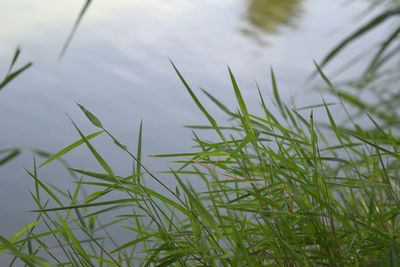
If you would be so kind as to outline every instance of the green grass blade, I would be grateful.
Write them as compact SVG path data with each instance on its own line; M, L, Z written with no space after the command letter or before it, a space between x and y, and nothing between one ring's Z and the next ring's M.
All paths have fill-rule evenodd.
M54 154L45 161L38 167L40 168L48 164L57 159L58 159L75 148L85 143L85 139L87 140L89 140L103 133L103 131L100 131L96 132L86 136L84 140L83 138L82 138L77 141L66 147Z
M95 127L103 128L103 126L101 122L93 113L88 110L83 106L81 104L77 103L77 104L79 107L84 113L93 125L97 126Z
M174 63L170 60L171 63L175 71L186 89L195 103L196 105L200 110L206 117L210 123L214 128L223 141L227 141L226 140L215 120L208 112L197 97L177 68Z
M19 149L15 148L16 149L12 149L7 155L2 158L0 158L0 166L5 164L10 161L14 159L19 155L20 155L21 151Z
M24 66L17 70L8 74L7 75L0 83L0 91L8 84L18 76L29 68L33 65L32 63L28 63L24 65Z
M357 30L346 38L330 51L322 61L320 65L324 66L328 63L341 51L348 45L355 40L373 29L381 24L388 19L396 15L400 15L400 8L394 8L396 9L389 10L378 15Z
M65 42L62 48L60 53L59 58L60 59L64 56L74 36L83 18L89 7L92 2L92 0L84 0L86 1L81 10L74 24L72 29Z
M140 201L139 199L127 198L129 199L122 199L106 201L92 203L80 204L59 207L36 210L32 210L31 212L49 212L65 210L71 210L79 208L95 207L102 206L114 205L121 204L132 203Z

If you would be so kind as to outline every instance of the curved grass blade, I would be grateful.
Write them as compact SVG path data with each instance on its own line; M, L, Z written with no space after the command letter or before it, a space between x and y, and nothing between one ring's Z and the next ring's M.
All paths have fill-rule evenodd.
M400 34L400 27L397 27L389 36L381 45L380 48L374 56L372 60L364 74L364 77L368 77L372 75L380 65L379 62L383 54L396 39Z
M388 19L396 15L400 15L400 8L395 8L397 9L389 10L375 17L346 38L330 51L327 56L323 59L320 65L322 67L326 65L328 63L340 52L349 44L358 38L375 28Z

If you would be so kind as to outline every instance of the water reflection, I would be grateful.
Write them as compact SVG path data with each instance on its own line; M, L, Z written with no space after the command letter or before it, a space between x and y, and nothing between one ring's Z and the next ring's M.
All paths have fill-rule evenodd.
M294 27L296 21L300 16L302 12L302 6L303 0L247 0L246 12L244 14L244 19L248 22L250 27L246 27L241 30L244 34L259 38L260 32L273 34L278 33L282 26L287 26Z

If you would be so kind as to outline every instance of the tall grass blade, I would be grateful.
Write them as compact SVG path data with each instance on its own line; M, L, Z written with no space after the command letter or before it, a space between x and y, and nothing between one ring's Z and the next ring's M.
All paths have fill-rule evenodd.
M85 3L81 9L81 10L73 26L71 31L66 40L63 46L59 55L59 59L62 59L64 56L75 34L83 18L89 7L92 2L92 0L85 0Z

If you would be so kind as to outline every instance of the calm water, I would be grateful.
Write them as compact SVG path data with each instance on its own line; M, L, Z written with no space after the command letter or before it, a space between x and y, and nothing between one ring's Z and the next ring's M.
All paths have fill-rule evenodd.
M80 102L90 109L127 145L134 148L140 119L144 121L144 154L187 151L191 144L191 131L181 126L204 122L170 66L168 56L173 60L193 87L204 87L231 106L235 103L227 75L226 64L234 70L248 104L256 110L258 103L254 80L258 81L268 96L270 88L267 74L271 66L275 68L283 97L297 96L298 103L307 104L320 97L306 92L308 86L304 81L313 68L312 59L320 59L329 48L365 18L354 19L364 7L363 2L320 0L204 0L193 1L175 0L168 1L154 0L97 0L93 3L64 59L58 64L58 54L82 3L76 0L61 1L47 0L0 0L0 68L4 73L16 46L20 45L22 52L21 64L28 60L34 62L35 66L0 93L0 147L23 146L36 147L53 152L76 140L78 136L67 117L66 112L88 133L94 131L74 103ZM16 161L0 169L0 233L8 236L23 226L32 215L23 212L35 208L28 194L32 182L22 169L32 167L32 155L28 153ZM95 142L117 170L128 173L131 165L107 139L100 138ZM71 154L66 158L75 166L85 168L97 167L85 149ZM52 183L65 186L70 182L56 164L41 172ZM155 170L166 166L164 162L146 158L146 164ZM348 50L349 56L356 51L358 47Z

